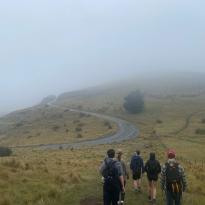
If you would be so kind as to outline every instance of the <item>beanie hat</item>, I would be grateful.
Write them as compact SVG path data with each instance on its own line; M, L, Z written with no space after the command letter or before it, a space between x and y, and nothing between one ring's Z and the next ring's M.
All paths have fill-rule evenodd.
M176 153L175 150L171 149L169 151L168 149L167 155L168 159L174 159L176 157Z

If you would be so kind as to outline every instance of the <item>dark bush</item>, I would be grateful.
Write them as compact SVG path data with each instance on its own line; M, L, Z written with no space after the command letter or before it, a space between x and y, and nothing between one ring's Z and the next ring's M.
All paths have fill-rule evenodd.
M158 120L157 118L156 123L160 124L164 122L163 121L159 119Z
M125 101L124 105L123 105L126 111L132 114L135 114L143 112L144 108L144 97L142 93L141 92L137 90L138 91L134 91L129 94L129 95L124 98L125 100Z
M199 128L195 130L195 133L201 135L205 135L205 129L203 129Z
M79 119L80 118L86 117L86 114L82 113L80 113L79 115Z
M83 138L82 134L78 134L77 137L78 138Z
M55 126L54 125L52 129L54 130L52 131L57 131L61 128L57 125L56 125Z
M73 120L73 124L81 123L80 122L80 120Z
M104 126L110 126L110 122L109 121L105 121L104 124Z
M14 126L18 127L22 127L23 125L23 123L21 122L18 123Z
M111 124L110 126L109 124L108 129L112 129L113 128Z
M201 123L205 124L205 119L204 117L201 121Z
M10 148L6 147L0 147L0 157L10 156L12 154L12 150Z
M84 125L84 123L80 123L76 126L81 127L85 126Z
M77 127L76 126L75 131L78 132L82 131L82 128L81 127Z

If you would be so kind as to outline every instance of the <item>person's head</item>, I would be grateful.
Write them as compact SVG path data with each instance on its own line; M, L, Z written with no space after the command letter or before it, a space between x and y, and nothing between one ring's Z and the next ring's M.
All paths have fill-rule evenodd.
M107 156L110 158L114 158L115 156L115 150L113 149L109 149L107 152Z
M150 153L150 160L155 160L156 156L155 158L155 153Z
M121 159L121 158L123 154L122 150L120 149L118 149L117 152L117 158L120 159Z
M140 155L140 151L138 150L136 150L136 154L139 155Z
M175 150L171 149L170 148L167 152L167 158L170 159L175 159L176 158L176 154Z

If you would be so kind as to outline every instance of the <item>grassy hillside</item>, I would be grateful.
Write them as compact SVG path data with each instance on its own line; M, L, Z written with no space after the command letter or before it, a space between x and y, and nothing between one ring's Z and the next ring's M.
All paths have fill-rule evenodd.
M93 116L77 113L70 112L68 109L62 108L54 108L50 106L41 105L40 106L23 111L12 113L5 117L0 120L0 141L1 145L8 146L29 145L38 144L61 143L68 143L81 141L87 139L91 139L100 137L110 133L116 132L117 128L114 123L105 121Z
M102 204L102 189L101 178L98 173L98 168L105 155L106 150L111 147L116 149L121 148L124 152L124 158L128 163L133 153L136 149L141 149L144 160L148 159L148 155L152 151L156 152L161 163L166 162L166 157L165 153L168 148L172 148L176 149L178 159L184 167L188 178L188 189L183 198L183 205L201 205L205 203L205 189L204 185L205 177L205 163L203 150L205 149L205 86L200 80L200 87L195 76L193 80L190 78L184 82L175 78L161 81L157 80L144 81L140 82L131 81L118 85L101 89L93 89L87 92L67 93L60 96L57 103L65 106L96 111L118 116L131 122L140 128L140 136L134 140L124 142L120 144L106 145L89 148L83 148L76 150L65 150L43 151L41 150L19 149L14 150L14 156L0 159L0 191L2 196L0 200L0 205L58 205L56 204L91 205ZM144 113L136 115L127 114L122 108L123 98L131 91L139 88L145 92L145 96L146 108ZM145 175L143 181L142 194L137 194L132 191L132 185L131 180L128 181L127 190L127 204L132 205L138 203L142 205L147 205L147 181ZM96 129L90 121L90 117L81 118L92 129ZM158 192L158 204L163 204L164 197L160 190ZM54 118L52 123L55 123L58 118ZM52 108L47 114L52 114ZM43 108L44 111L51 108ZM35 130L40 127L36 125ZM4 123L8 120L4 118ZM65 120L62 120L61 126Z

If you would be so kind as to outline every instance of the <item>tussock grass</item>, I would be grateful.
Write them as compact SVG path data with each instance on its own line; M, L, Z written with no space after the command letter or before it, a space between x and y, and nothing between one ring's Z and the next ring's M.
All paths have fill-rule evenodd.
M145 112L138 115L132 115L125 113L122 107L123 98L136 86L136 82L128 88L114 89L86 98L73 98L68 100L64 100L58 103L70 107L102 112L120 117L131 122L140 128L140 135L138 138L118 144L96 146L92 148L85 148L70 150L31 150L27 149L15 150L15 157L0 159L0 195L1 193L0 205L65 205L69 204L78 205L87 199L92 198L98 199L102 202L102 189L101 178L98 172L99 166L105 157L107 149L112 148L116 149L120 148L124 152L123 157L126 162L129 162L132 155L136 149L141 150L142 156L146 162L150 152L155 152L157 157L162 164L166 162L166 150L169 148L174 148L177 154L177 158L184 168L187 175L188 183L188 189L183 198L183 205L201 205L205 204L205 188L204 184L205 176L205 163L204 159L205 139L204 135L196 135L195 130L199 128L205 129L202 122L205 115L203 108L205 99L205 95L192 95L193 90L174 90L174 94L168 88L164 92L159 86L160 92L149 87L145 95L145 101L146 103ZM83 135L83 140L87 135L84 133L90 134L89 127L96 133L96 120L90 116L78 115L72 119L64 118L60 124L56 124L56 119L61 115L52 109L50 117L44 110L44 117L46 116L51 126L56 125L60 126L60 130L66 134L74 133L76 139L76 133L75 129L81 122L83 130L78 132ZM147 205L147 181L146 176L143 176L142 185L142 194L133 193L131 180L128 181L126 189L127 191L126 200L128 205L135 205L138 203L142 205ZM164 200L164 196L160 189L158 183L158 204L165 204ZM107 130L109 123L103 121L99 124ZM36 138L44 136L44 132L37 130L42 134ZM17 129L22 129L25 125L25 123ZM37 136L31 131L31 136ZM40 125L37 123L34 130ZM67 115L69 111L63 112ZM64 131L68 128L69 132ZM159 118L162 123L158 122Z

